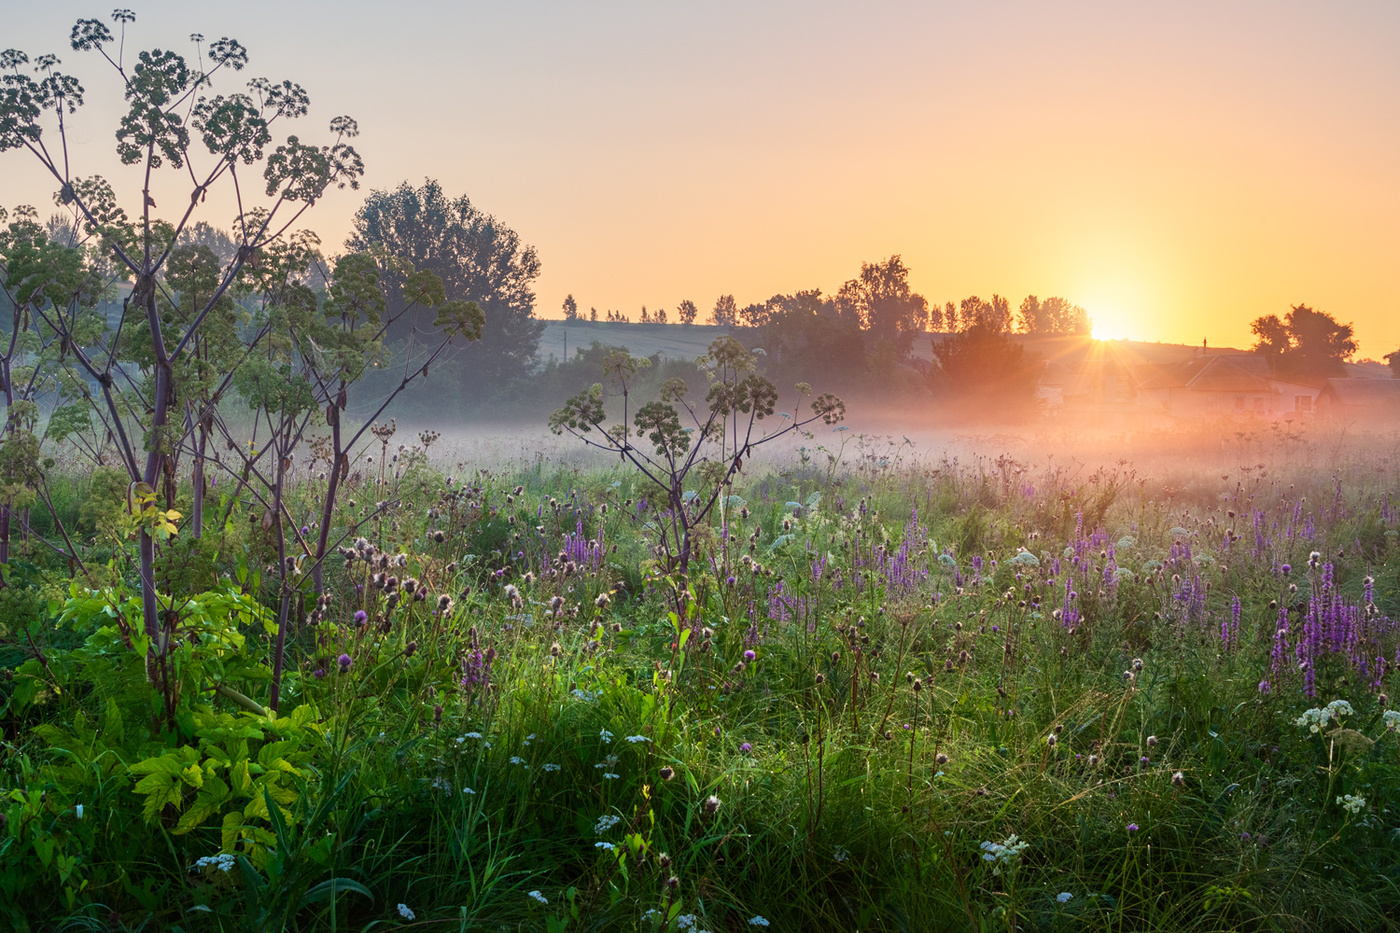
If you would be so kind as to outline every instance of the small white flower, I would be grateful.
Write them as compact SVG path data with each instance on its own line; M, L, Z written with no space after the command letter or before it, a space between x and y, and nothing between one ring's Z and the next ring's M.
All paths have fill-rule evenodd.
M547 905L549 903L546 897L538 890L533 890L526 895L543 905Z
M613 733L605 729L600 731L600 738L605 743L611 743L613 738Z
M476 793L473 788L467 787L462 788L462 794L468 794L475 795Z
M470 739L479 740L483 737L481 733L477 732L470 732L465 734L462 738L465 739Z
M650 741L649 737L642 735L626 736L626 741L633 744Z
M608 780L618 779L620 776L619 774L610 772L605 772L603 775L603 779Z
M1388 710L1383 713L1383 718L1387 730L1394 731L1400 728L1400 711L1392 710Z
M848 850L841 846L838 845L834 847L833 858L836 862L844 862L848 859L850 854Z
M595 825L595 835L601 835L617 825L621 820L619 816L612 814L605 814L598 819Z
M748 920L748 924L752 926L759 926L766 927L770 925L767 919L760 915L756 915Z
M1366 800L1362 797L1348 794L1336 797L1336 803L1341 806L1353 815L1358 813L1366 807Z
M615 849L615 845L609 842L601 841L594 844L595 848L602 849L606 851L611 851Z
M524 759L518 756L513 756L509 759L509 763L519 765L524 763Z
M690 928L696 923L697 919L695 915L691 914L684 914L676 917L676 924L678 929L683 930Z
M77 819L82 820L84 817L84 805L80 803L76 804L74 808Z
M541 766L541 770L548 772L553 772L561 770L559 765L551 763L547 763Z
M411 921L416 919L416 915L413 910L403 903L399 903L397 906L397 910L402 918Z
M1062 892L1056 896L1056 900L1061 904L1067 904L1074 896L1071 892Z

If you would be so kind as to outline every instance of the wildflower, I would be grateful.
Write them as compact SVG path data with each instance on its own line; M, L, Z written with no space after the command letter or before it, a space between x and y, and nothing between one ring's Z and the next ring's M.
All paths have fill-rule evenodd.
M542 895L539 890L535 890L528 892L527 896L535 900L542 905L546 905L549 903L546 897Z
M620 775L616 773L609 772L605 772L602 776L604 780L612 780L619 779Z
M841 846L838 845L834 847L833 858L835 862L845 862L849 857L849 851Z
M615 844L605 841L595 842L594 847L597 849L601 849L605 851L613 851L615 848Z
M482 734L478 732L470 732L465 734L460 739L468 739L479 740L482 738ZM459 738L459 742L461 741Z
M601 610L607 607L610 602L610 598L606 592L599 594L595 601L595 607Z
M752 926L759 926L766 927L770 925L768 920L760 915L756 915L749 919L748 924Z
M1154 735L1149 735L1146 740L1146 744L1150 747L1155 747L1158 743L1158 738Z
M1184 773L1180 771L1174 773L1171 779L1172 784L1177 787L1184 787L1185 783Z
M77 803L74 808L77 819L82 820L84 817L84 805L80 803Z
M1341 806L1351 814L1356 814L1365 808L1366 804L1364 797L1347 794L1336 798L1336 803Z
M1029 847L1029 843L1019 840L1017 834L1012 834L1000 843L985 841L981 843L980 847L983 851L983 860L993 864L993 875L1000 875L1003 867L1014 869L1025 849Z
M669 781L675 777L675 770L669 766L663 766L659 771L659 775L664 781Z
M1354 715L1354 710L1346 700L1334 700L1323 708L1315 708L1307 710L1295 721L1295 725L1308 728L1312 733L1317 733L1333 719L1340 719L1345 716Z
M368 618L367 614L365 610L357 610L354 614L353 619L355 626L361 626L367 624Z
M609 744L611 743L614 736L610 731L604 729L600 731L600 738L604 743Z
M1066 904L1075 896L1069 892L1062 892L1056 896L1057 903Z
M353 663L353 659L348 654L342 653L337 660L342 674L347 673Z
M400 903L396 906L401 918L411 921L416 919L416 913L404 903Z
M1046 737L1046 743L1048 747L1053 749L1056 745L1058 740L1054 733Z
M595 835L601 835L609 830L621 821L621 817L611 814L605 814L599 818L595 825Z
M633 744L650 741L649 737L640 734L626 737L626 741Z
M1138 831L1140 827L1135 823L1129 823L1126 828L1128 833L1134 833Z
M509 759L509 763L516 765L524 764L524 759L518 756L513 756Z
M743 656L746 661L751 662L756 659L756 652L750 649L744 651Z
M1387 731L1395 731L1400 728L1400 711L1392 710L1386 710L1383 714L1383 718Z
M235 864L236 859L234 855L230 853L221 853L214 856L202 857L197 860L194 867L198 869L213 867L226 873L231 871Z
M944 753L937 753L935 760L938 765L946 765L950 760L948 755Z
M752 749L751 743L745 742L739 746L739 751L742 753L749 753Z
M466 795L474 795L476 794L475 790L469 787L464 787L461 792Z
M715 814L721 805L720 799L716 795L711 795L707 797L702 806L703 811L706 815L711 816Z
M545 772L555 772L562 769L559 765L551 763L547 763L541 766L541 770Z

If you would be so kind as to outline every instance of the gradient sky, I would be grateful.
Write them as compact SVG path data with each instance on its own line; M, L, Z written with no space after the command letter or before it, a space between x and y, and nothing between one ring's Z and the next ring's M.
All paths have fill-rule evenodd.
M394 2L295 0L213 3L122 0L137 12L128 47L189 49L188 33L239 38L253 58L244 75L295 79L312 94L312 116L285 129L319 142L329 117L345 112L358 118L371 189L432 177L514 228L541 253L538 313L555 318L567 292L584 308L670 308L690 297L706 312L720 293L734 293L741 304L807 287L832 292L864 262L902 253L916 289L937 303L970 295L1064 295L1089 309L1100 335L1247 347L1251 319L1303 301L1355 325L1362 356L1379 357L1400 345L1400 2L1329 3L851 2ZM104 173L133 191L138 180L110 154L118 99L90 56L67 49L67 33L76 17L106 16L107 5L0 0L0 47L58 53L91 91L74 142L79 174ZM0 204L48 203L53 187L22 152L0 153ZM307 224L338 248L363 193L339 192L315 207ZM211 196L205 219L226 227L232 209Z

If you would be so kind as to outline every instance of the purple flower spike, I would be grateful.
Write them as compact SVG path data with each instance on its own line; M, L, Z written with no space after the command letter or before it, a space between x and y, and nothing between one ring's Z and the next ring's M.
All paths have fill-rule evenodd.
M341 673L346 673L352 665L353 661L349 655L344 653L339 656L338 661Z

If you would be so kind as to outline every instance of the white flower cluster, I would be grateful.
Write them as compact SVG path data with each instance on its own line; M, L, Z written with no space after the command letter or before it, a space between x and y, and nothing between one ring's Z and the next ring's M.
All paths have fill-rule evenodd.
M442 791L450 794L452 791L452 786L447 780L441 777L439 777L434 779L431 785L432 789Z
M601 835L608 831L621 821L619 816L611 814L605 814L598 819L595 825L595 834Z
M767 919L760 915L755 915L754 917L749 919L748 924L752 926L759 926L766 927L770 925Z
M600 731L600 739L605 743L610 744L614 736L610 731L604 729Z
M1400 711L1394 710L1386 710L1383 714L1383 718L1387 730L1391 731L1395 731L1400 728Z
M397 906L397 910L402 918L411 921L416 919L416 913L404 903L399 903Z
M850 856L849 850L841 846L838 845L834 847L833 858L836 862L845 862Z
M1354 815L1358 813L1366 807L1366 801L1364 797L1356 796L1348 794L1336 797L1336 803L1350 813Z
M594 843L595 848L601 849L607 851L613 851L616 846L612 843L604 841Z
M1061 904L1067 904L1074 896L1071 892L1062 892L1056 896L1056 901Z
M549 903L546 897L538 890L531 891L526 895L543 905L547 905Z
M559 765L551 763L547 763L541 766L541 770L548 772L554 772L562 769Z
M1339 720L1343 717L1353 715L1354 711L1350 704L1344 700L1334 700L1325 707L1309 709L1300 716L1294 723L1300 727L1307 727L1312 733L1317 733L1333 719Z
M578 688L574 688L571 692L574 697L584 702L595 702L601 697L602 690L592 691L588 691Z
M217 868L224 872L229 872L234 866L236 860L234 855L229 853L222 853L216 856L202 857L195 862L194 869L202 869L212 867Z
M1028 848L1029 843L1018 840L1017 834L1012 834L1000 843L985 841L981 843L980 847L983 851L983 860L994 864L993 875L999 875L1003 866L1009 869L1015 867L1023 851Z
M626 737L626 741L633 744L650 741L650 738L644 735L635 735Z

